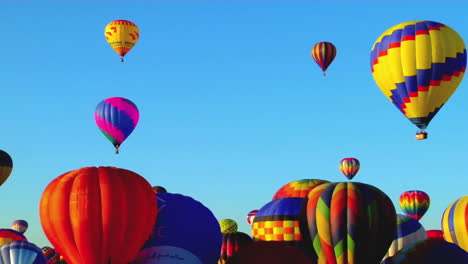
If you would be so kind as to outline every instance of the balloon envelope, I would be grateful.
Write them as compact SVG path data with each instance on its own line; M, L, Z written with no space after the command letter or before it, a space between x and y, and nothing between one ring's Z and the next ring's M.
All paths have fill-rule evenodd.
M432 21L412 21L396 25L384 32L376 41L372 48L370 61L372 74L377 84L386 97L414 124L421 129L425 129L433 118L457 88L463 78L466 66L466 51L464 42L458 33L446 25Z
M417 220L421 219L427 211L430 205L430 199L428 195L424 191L416 190L411 190L405 192L401 194L399 201L400 206L404 213L409 216Z
M201 203L190 197L178 194L168 193L155 194L158 201L159 210L156 224L154 225L152 234L141 250L135 262L141 264L166 263L191 264L196 264L215 263L219 260L222 241L222 236L219 223L211 211Z
M225 263L234 256L235 256L238 251L247 246L254 241L252 239L249 235L241 232L236 232L234 233L227 233L223 234L223 240L220 254L220 258L218 262L218 264L223 264Z
M46 264L47 261L40 248L33 244L26 241L15 241L5 244L0 247L0 263L5 264Z
M14 241L27 241L26 237L21 233L11 229L0 229L0 246Z
M311 50L311 54L313 59L322 70L324 72L324 76L327 69L336 57L336 48L332 43L328 42L320 42L316 44L315 44Z
M111 97L102 101L97 105L94 116L97 126L107 139L113 144L116 149L117 154L120 146L124 141L133 131L137 126L139 119L139 113L138 109L134 103L128 99L120 97Z
M113 167L87 167L65 173L52 181L45 189L40 201L40 218L43 229L48 239L58 252L70 263L103 264L103 263L126 264L132 261L137 255L141 247L149 237L157 215L157 203L151 185L141 176L131 171Z
M0 186L7 180L10 175L12 171L13 166L13 162L12 159L8 153L2 150L0 150Z
M451 242L456 244L468 252L468 213L467 215L468 207L468 196L463 196L448 206L445 210L443 214L441 223L444 237L446 241Z
M251 225L252 225L254 219L259 210L255 209L256 210L251 210L247 215L246 219L250 226Z
M235 233L238 231L238 227L237 222L231 219L221 219L219 222L220 227L221 231L222 234Z
M427 237L426 231L422 225L416 220L408 216L399 214L397 216L397 230L395 238L389 248L387 253L384 258L390 257L396 254L405 247L413 243L426 239Z
M314 188L319 185L324 183L328 183L328 181L317 179L303 179L299 180L293 181L281 187L275 194L272 200L274 200L284 198L306 198L309 192Z
M360 168L360 164L358 159L354 158L345 158L341 160L339 166L340 171L350 180L356 175Z
M24 234L28 227L28 222L25 220L16 220L12 223L11 228L12 229L18 232Z
M139 38L139 30L137 26L133 22L126 20L114 20L108 24L105 28L104 33L106 40L112 48L118 54L123 57L132 49L137 42Z

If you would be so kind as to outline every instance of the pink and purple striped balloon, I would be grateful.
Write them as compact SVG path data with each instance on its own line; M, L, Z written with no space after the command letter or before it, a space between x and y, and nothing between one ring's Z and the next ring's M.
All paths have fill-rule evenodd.
M113 98L108 98L100 102L97 106L95 112L95 120L98 127L106 137L114 146L116 150L116 155L119 151L119 148L126 138L132 133L139 121L139 113L138 109L134 103L128 99L120 97L111 97Z

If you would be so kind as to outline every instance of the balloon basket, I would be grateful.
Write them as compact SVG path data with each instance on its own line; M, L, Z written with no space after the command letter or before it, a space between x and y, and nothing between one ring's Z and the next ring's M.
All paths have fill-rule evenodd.
M416 140L423 140L427 139L427 132L426 132L420 131L422 132L418 132L416 135Z

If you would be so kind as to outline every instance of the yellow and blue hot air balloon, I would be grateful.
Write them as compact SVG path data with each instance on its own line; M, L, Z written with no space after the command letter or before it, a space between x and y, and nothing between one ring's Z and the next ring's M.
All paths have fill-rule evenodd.
M399 24L385 31L376 41L371 52L371 66L372 74L378 86L385 95L408 119L420 129L416 136L418 140L428 138L425 130L433 118L447 101L459 85L464 75L467 57L464 41L456 31L441 23L430 21L412 21Z
M466 212L468 211L468 195L460 198L449 205L445 210L442 216L441 224L443 232L443 236L446 241L457 244L458 246L462 248L466 251L468 251L468 216Z

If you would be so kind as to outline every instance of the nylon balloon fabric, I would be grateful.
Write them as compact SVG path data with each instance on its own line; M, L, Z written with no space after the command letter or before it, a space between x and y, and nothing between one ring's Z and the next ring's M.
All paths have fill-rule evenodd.
M124 56L132 49L139 39L140 35L139 30L136 24L130 21L126 20L114 20L108 24L105 28L104 33L106 40L114 51L122 57L122 62Z
M139 119L139 112L137 107L133 102L128 99L120 97L111 97L102 101L97 105L94 116L97 126L107 139L113 144L116 149L117 154L120 146L124 141L133 131L137 126Z
M6 152L2 150L0 150L0 186L7 180L11 173L13 168L13 162L11 156Z
M33 244L29 242L25 241L15 241L4 245L0 247L0 263L5 264L48 264L47 261L40 248Z
M319 263L335 264L340 263L373 264L380 263L387 251L395 236L396 230L396 213L392 202L388 196L376 187L367 184L354 182L341 182L325 184L313 189L309 194L306 212L310 235Z
M237 254L226 263L228 264L314 264L303 252L296 248L284 242L270 241L257 241L252 243L240 250L239 250Z
M372 48L370 59L371 71L376 83L387 98L414 124L421 129L425 129L433 118L456 90L463 78L466 67L467 56L464 42L458 33L446 25L432 21L412 21L399 24L388 29L378 38Z
M415 190L411 190L405 192L400 195L399 202L401 208L405 214L417 220L421 219L427 211L430 205L430 199L428 195L423 191Z
M324 183L328 183L329 182L324 180L318 179L303 179L299 180L293 181L285 185L278 190L275 194L272 200L274 200L284 198L306 198L309 192L314 188L319 185Z
M331 64L335 58L337 53L336 48L332 43L328 42L319 42L315 44L311 50L311 55L313 59L322 70L325 76L327 68L331 65Z
M441 222L443 233L444 239L448 241L456 244L468 252L468 213L467 215L468 207L468 196L463 196L448 206L443 213Z
M224 233L223 236L223 240L220 254L220 258L218 262L218 264L224 264L230 259L236 255L238 251L244 248L253 242L252 238L248 235L242 232L236 232L234 233Z
M357 174L360 168L360 163L358 159L354 158L345 158L341 160L339 166L340 171L350 180Z

